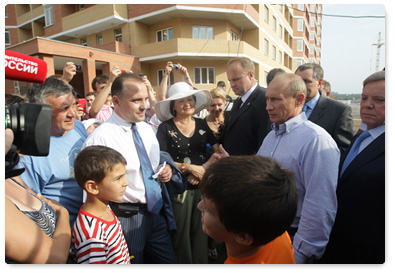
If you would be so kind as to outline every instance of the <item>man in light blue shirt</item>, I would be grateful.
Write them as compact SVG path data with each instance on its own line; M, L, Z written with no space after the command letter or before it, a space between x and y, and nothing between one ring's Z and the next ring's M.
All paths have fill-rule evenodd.
M28 95L30 103L46 104L50 105L52 109L52 113L51 127L50 148L48 156L44 157L23 155L15 169L25 168L25 171L19 176L34 192L42 194L45 198L54 200L58 202L68 210L70 217L70 227L72 228L82 203L83 194L74 177L74 160L78 154L87 136L85 128L81 122L75 119L76 115L75 99L72 90L72 86L60 80L52 78L48 78L43 84L33 84L28 91Z
M298 208L296 216L289 232L293 240L295 263L310 263L321 257L325 250L334 221L337 209L336 190L340 153L334 140L323 128L307 120L306 116L302 109L306 95L306 87L301 77L293 74L285 73L274 78L268 87L266 95L267 105L266 109L273 124L273 129L264 140L257 154L262 156L273 157L285 168L291 170L294 174L299 196Z

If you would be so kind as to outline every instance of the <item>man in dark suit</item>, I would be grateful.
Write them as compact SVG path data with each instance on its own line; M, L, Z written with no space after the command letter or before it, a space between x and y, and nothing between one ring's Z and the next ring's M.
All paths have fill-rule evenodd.
M360 108L361 120L367 124L367 130L355 136L350 147L342 157L339 167L339 176L337 192L338 206L338 211L326 251L322 263L385 263L385 257L385 72L381 71L370 75L364 82Z
M251 155L256 153L261 145L264 138L271 129L271 123L266 110L266 101L265 96L266 90L260 86L258 84L254 77L255 71L254 63L248 58L243 57L230 60L227 65L227 76L233 92L240 97L234 103L231 111L225 120L225 125L221 141L226 151L231 155Z
M351 107L342 103L326 97L319 92L322 86L324 73L322 68L320 65L312 63L307 63L298 67L295 74L301 76L305 82L307 90L307 94L305 106L303 110L310 121L324 128L333 138L337 144L339 149L343 153L350 143L355 133Z

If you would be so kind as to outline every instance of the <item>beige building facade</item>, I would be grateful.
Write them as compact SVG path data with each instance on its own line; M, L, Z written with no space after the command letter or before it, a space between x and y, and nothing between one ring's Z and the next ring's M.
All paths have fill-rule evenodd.
M71 44L75 50L68 49L68 56L54 56L54 71L59 72L67 58L83 66L83 71L91 75L81 77L84 83L79 85L85 94L89 91L89 82L97 74L107 73L115 65L130 69L137 73L143 73L147 75L154 89L158 89L163 71L168 60L186 67L196 88L212 90L220 80L226 83L229 96L235 96L229 86L226 74L226 62L235 57L248 57L254 61L256 69L256 78L261 86L266 86L266 75L272 68L280 68L293 73L299 64L307 62L320 62L321 21L320 16L322 5L272 4L138 4L105 4L89 5L73 4L69 5L61 4L18 4L6 6L6 49L18 51L23 43L38 39L43 42L57 42L59 47ZM183 80L181 73L173 72L172 83ZM105 52L112 53L107 60L95 58ZM40 58L52 54L43 50L38 53ZM21 53L32 55L36 53L27 51ZM314 49L310 49L314 42ZM314 40L309 39L314 36Z

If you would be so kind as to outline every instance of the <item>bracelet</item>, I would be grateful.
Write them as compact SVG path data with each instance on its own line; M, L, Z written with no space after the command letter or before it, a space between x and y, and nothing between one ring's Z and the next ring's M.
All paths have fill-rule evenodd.
M186 162L182 163L182 165L181 169L182 173L185 173L185 167L186 163L184 163Z

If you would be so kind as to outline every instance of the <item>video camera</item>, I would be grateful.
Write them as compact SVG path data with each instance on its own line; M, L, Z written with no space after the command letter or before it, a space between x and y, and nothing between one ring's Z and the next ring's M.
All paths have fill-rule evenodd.
M49 152L50 135L51 127L52 110L49 105L25 103L11 105L5 106L5 128L11 128L14 134L14 139L13 144L5 159L5 170L6 178L18 175L24 171L24 169L18 170L13 170L14 166L19 162L19 156L17 150L22 154L36 156L47 156ZM47 69L45 61L26 55L6 50L5 77L7 79L32 82L41 83L45 82ZM31 65L33 73L26 74L27 69L19 69Z

